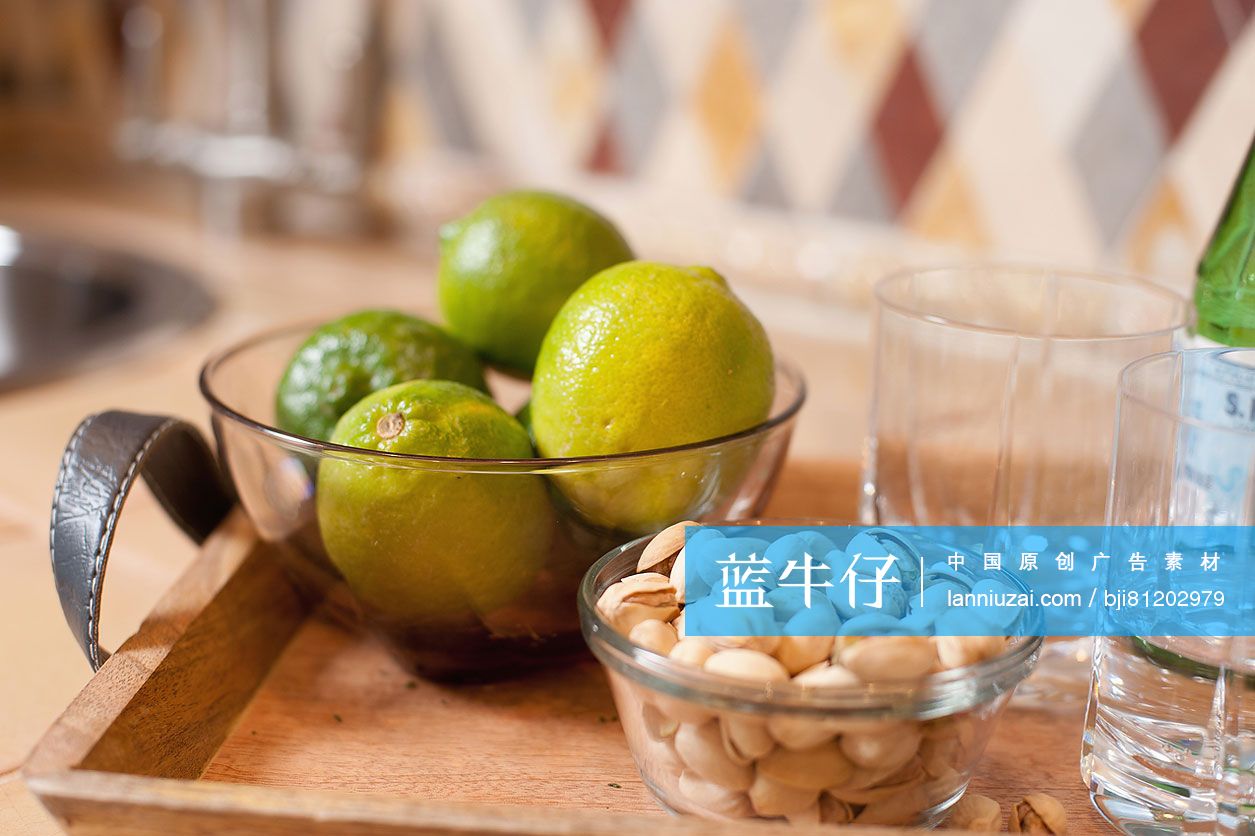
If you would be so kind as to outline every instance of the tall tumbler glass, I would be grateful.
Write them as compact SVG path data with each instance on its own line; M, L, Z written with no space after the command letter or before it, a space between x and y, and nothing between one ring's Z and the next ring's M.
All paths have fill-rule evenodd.
M1213 632L1231 635L1101 637L1096 640L1091 688L1082 753L1082 770L1099 811L1128 833L1255 834L1255 645L1246 634L1255 633L1255 572L1243 565L1239 582L1225 585L1226 603ZM1121 377L1108 520L1112 526L1255 526L1255 349L1199 349L1160 354L1132 363ZM1143 584L1180 584L1164 561L1152 559ZM1111 578L1112 588L1122 588L1130 578ZM1235 559L1252 557L1236 548Z
M1101 525L1104 520L1118 373L1137 358L1170 349L1192 312L1185 299L1150 282L1125 276L994 264L898 272L876 285L877 314L874 393L864 465L862 516L866 525ZM1017 702L1083 700L1087 681L1090 641L1048 642L1038 671L1017 692Z

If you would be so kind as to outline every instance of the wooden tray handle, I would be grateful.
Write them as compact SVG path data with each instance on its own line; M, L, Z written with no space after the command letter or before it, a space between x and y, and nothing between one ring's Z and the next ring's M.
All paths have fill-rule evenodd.
M156 498L180 528L199 544L218 526L234 503L233 493L223 478L210 448L197 428L176 418L109 410L84 419L71 438L63 456L53 498L50 528L50 551L55 584L66 620L95 671L110 654L99 646L99 618L104 574L120 511L138 474L142 474Z

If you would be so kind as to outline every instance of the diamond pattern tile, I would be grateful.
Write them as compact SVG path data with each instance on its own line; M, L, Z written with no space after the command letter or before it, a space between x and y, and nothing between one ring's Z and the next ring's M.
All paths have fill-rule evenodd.
M1215 5L1210 2L1199 3L1194 0L1158 0L1143 20L1137 35L1137 43L1149 85L1156 98L1170 136L1174 138L1180 133L1211 78L1222 63L1227 50L1228 39Z
M1122 230L1132 211L1145 194L1165 153L1165 140L1162 122L1137 63L1131 55L1115 65L1106 87L1100 93L1074 145L1074 158L1088 193L1097 224L1105 240L1112 242Z
M541 170L563 181L584 171L634 178L689 195L903 226L928 238L1028 257L1129 264L1188 273L1217 212L1233 175L1230 148L1245 144L1255 126L1255 100L1240 75L1255 66L1255 0L516 0L490 0L513 7L509 14L473 15L463 0L415 0L404 4L419 45L397 53L403 95L389 94L388 143L398 148L437 143L496 157L530 180Z
M895 209L904 206L942 138L942 125L913 49L907 49L903 55L874 121L874 131L880 156Z
M698 82L695 97L696 113L708 136L712 161L719 183L728 191L734 190L759 136L761 111L759 82L749 57L745 36L741 25L733 18L728 18L717 37L708 62Z
M615 93L611 110L611 117L616 134L620 161L627 172L637 172L647 158L668 107L669 91L660 71L660 63L640 17L633 16L619 44L614 65L613 82Z
M917 30L917 46L920 60L935 92L939 108L946 115L954 114L971 84L975 81L1006 17L1016 6L1015 0L967 0L961 3L931 0Z

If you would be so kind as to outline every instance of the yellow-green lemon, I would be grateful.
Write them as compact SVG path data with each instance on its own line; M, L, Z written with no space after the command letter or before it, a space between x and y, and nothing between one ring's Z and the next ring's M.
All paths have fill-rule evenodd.
M383 464L376 459L329 458L322 461L318 472L317 507L322 538L328 555L362 604L385 619L436 625L484 616L515 601L532 583L549 550L553 515L543 478L531 475L475 472L476 466ZM408 381L371 394L348 410L338 423L331 441L365 450L459 458L527 458L533 455L528 435L519 423L484 394L458 383L443 381Z
M566 196L536 191L514 191L492 197L464 217L441 228L438 299L449 330L494 363L525 373L531 372L543 338L555 314L574 290L598 271L633 257L627 242L611 222L587 206Z
M761 325L717 272L705 267L683 267L647 262L628 262L605 270L585 283L560 310L544 340L535 370L531 408L532 431L541 455L551 457L581 456L653 450L733 434L762 422L768 416L774 393L774 367L771 346ZM630 530L649 530L696 510L728 481L719 479L718 470L733 463L708 460L705 453L693 453L633 469L558 478L565 495L579 511L599 525Z
M481 363L472 351L431 322L394 310L363 310L325 324L313 332L293 355L276 390L276 414L279 427L287 431L311 438L328 441L341 415L368 394L396 383L416 379L449 379L487 392Z

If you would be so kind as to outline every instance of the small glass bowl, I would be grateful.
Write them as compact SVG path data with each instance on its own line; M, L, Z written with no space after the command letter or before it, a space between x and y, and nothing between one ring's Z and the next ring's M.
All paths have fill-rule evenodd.
M210 359L201 372L200 389L210 406L219 455L244 508L262 538L273 545L302 586L348 590L350 602L407 666L425 676L448 679L490 679L583 654L574 599L586 568L615 544L685 519L744 518L760 513L785 457L795 420L807 393L800 372L786 363L777 363L775 398L767 421L736 434L666 449L603 456L519 459L465 459L367 451L294 435L275 427L275 389L288 362L314 325L290 326L248 339ZM489 377L524 400L524 383ZM355 571L345 578L335 567L351 561ZM349 487L330 492L319 489L329 483ZM409 528L403 543L394 532Z
M917 684L867 686L855 689L805 688L792 683L752 684L715 676L634 645L602 619L595 606L606 587L635 572L640 553L651 538L644 536L611 551L589 569L580 588L579 609L584 638L605 669L629 746L643 780L666 809L721 820L744 818L786 819L792 822L932 827L939 823L963 794L999 718L1016 686L1029 675L1037 660L1042 637L1014 638L1002 654L972 666L937 673ZM916 755L899 767L903 755L885 752L886 768L854 766L854 773L827 787L825 775L843 772L831 755L842 739L857 735L876 739L875 746L891 743L916 746Z

